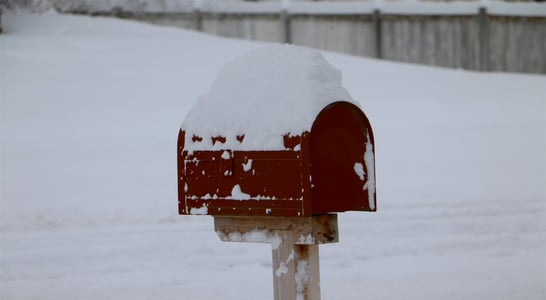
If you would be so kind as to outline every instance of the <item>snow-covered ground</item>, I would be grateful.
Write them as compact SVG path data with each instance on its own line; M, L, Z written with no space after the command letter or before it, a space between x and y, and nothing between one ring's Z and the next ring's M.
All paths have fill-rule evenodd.
M211 216L177 216L176 139L181 121L198 96L206 93L221 66L231 59L264 44L218 38L191 32L108 19L47 14L39 16L3 15L4 34L0 35L1 159L0 240L0 299L273 299L270 245L220 242L213 229ZM347 213L339 215L341 243L321 246L321 283L323 299L546 299L546 76L480 73L415 66L327 53L325 57L343 72L345 88L360 102L375 128L378 213Z

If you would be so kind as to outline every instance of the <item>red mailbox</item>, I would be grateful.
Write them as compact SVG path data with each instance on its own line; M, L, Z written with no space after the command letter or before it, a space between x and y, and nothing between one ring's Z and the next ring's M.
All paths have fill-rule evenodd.
M326 62L320 53L306 48L290 46L275 46L268 49L255 51L227 65L214 83L210 93L193 108L182 127L178 139L178 167L179 213L234 216L310 216L334 212L376 210L373 131L368 120L341 84L341 73ZM335 102L336 98L348 100Z
M332 212L355 211L376 211L374 155L374 143L372 129L368 120L362 111L355 105L348 102L335 102L324 108L317 116L310 131L306 131L294 136L287 132L283 137L285 150L267 151L240 151L228 149L209 151L191 151L185 150L186 135L182 129L179 134L178 143L179 208L180 214L291 216L310 216ZM213 145L226 143L226 137L218 136L210 140ZM202 143L205 137L192 136L191 143ZM237 143L245 144L245 135L236 136Z

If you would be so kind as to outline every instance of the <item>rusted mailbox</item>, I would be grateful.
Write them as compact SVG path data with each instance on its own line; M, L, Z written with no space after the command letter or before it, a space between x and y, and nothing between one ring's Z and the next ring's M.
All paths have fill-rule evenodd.
M375 190L374 149L373 133L369 121L361 110L352 103L340 101L329 104L318 114L310 131L298 132L294 135L290 132L283 134L284 150L262 151L225 149L215 150L188 151L185 144L189 139L191 143L202 143L208 138L212 144L220 147L228 140L223 136L207 137L192 135L191 140L186 137L185 131L180 131L178 140L179 214L196 214L250 216L310 216L334 212L355 211L376 211ZM235 137L235 143L244 146L246 136L242 134Z

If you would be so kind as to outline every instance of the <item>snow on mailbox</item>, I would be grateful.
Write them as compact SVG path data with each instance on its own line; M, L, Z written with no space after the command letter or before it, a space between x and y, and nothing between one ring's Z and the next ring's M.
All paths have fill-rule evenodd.
M327 62L320 53L303 47L283 45L254 50L228 64L222 69L208 94L200 98L188 114L181 127L178 140L179 213L236 216L310 216L334 212L376 210L374 155L374 138L369 121L341 83L341 73Z

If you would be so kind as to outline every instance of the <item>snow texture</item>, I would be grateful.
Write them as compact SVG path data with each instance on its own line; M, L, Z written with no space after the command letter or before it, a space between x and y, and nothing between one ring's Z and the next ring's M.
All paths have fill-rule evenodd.
M204 205L200 208L191 208L190 213L192 215L207 215L208 213L208 206L206 204L202 204Z
M297 241L298 244L310 244L308 245L314 244L314 239L312 235L311 234L305 235L307 236L300 235Z
M242 192L241 188L239 184L237 184L232 188L231 195L226 199L237 200L248 200L252 197L249 194Z
M216 232L222 241L231 242L239 242L262 243L270 243L273 250L278 248L282 241L281 237L276 234L271 234L270 231L257 229L252 231L244 233L236 232L230 232L227 234L221 231Z
M276 277L280 277L288 273L288 265L291 261L295 259L295 252L296 251L292 250L287 258L284 262L280 262L279 266L276 268L274 273ZM280 242L278 246L277 244L277 247L273 247L273 250L276 250L280 244Z
M280 277L288 273L288 269L287 265L283 262L282 261L279 265L279 266L275 271L275 275L276 277Z
M253 160L249 158L247 162L242 164L244 172L247 172L251 170L252 168L252 164Z
M367 181L364 185L364 190L368 190L368 196L369 206L371 210L375 210L375 162L374 155L373 146L370 139L369 133L367 133L367 138L366 147L364 155L364 159L367 171L368 171Z
M0 36L0 175L0 299L38 299L132 299L231 299L246 300L273 299L271 245L255 243L223 243L213 230L213 218L177 215L176 139L180 121L197 97L205 93L225 62L265 44L207 36L192 32L112 19L51 14L33 16L2 13L3 32ZM320 246L321 292L323 299L435 299L546 299L546 261L546 76L472 72L410 65L329 53L322 54L343 73L343 84L360 103L374 128L378 203L380 209L374 213L339 213L340 243Z
M328 63L318 51L291 45L277 45L251 51L228 63L219 73L208 94L200 98L196 104L187 115L181 127L186 132L184 148L190 151L203 150L235 149L240 150L284 150L283 135L299 135L305 131L309 131L318 113L330 103L343 100L356 104L341 83L341 72ZM212 143L212 137L225 136L226 143ZM202 141L193 141L193 136L203 137ZM244 139L241 143L236 137L244 134Z
M305 287L307 283L308 283L310 278L309 271L309 267L307 261L303 260L298 260L296 266L295 280L296 282L296 300L304 300L305 298Z
M353 168L355 173L359 178L359 179L363 181L365 178L365 174L364 168L362 164L363 163L356 162Z
M229 151L223 151L222 156L221 154L221 158L225 160L229 160L231 157L231 155Z

